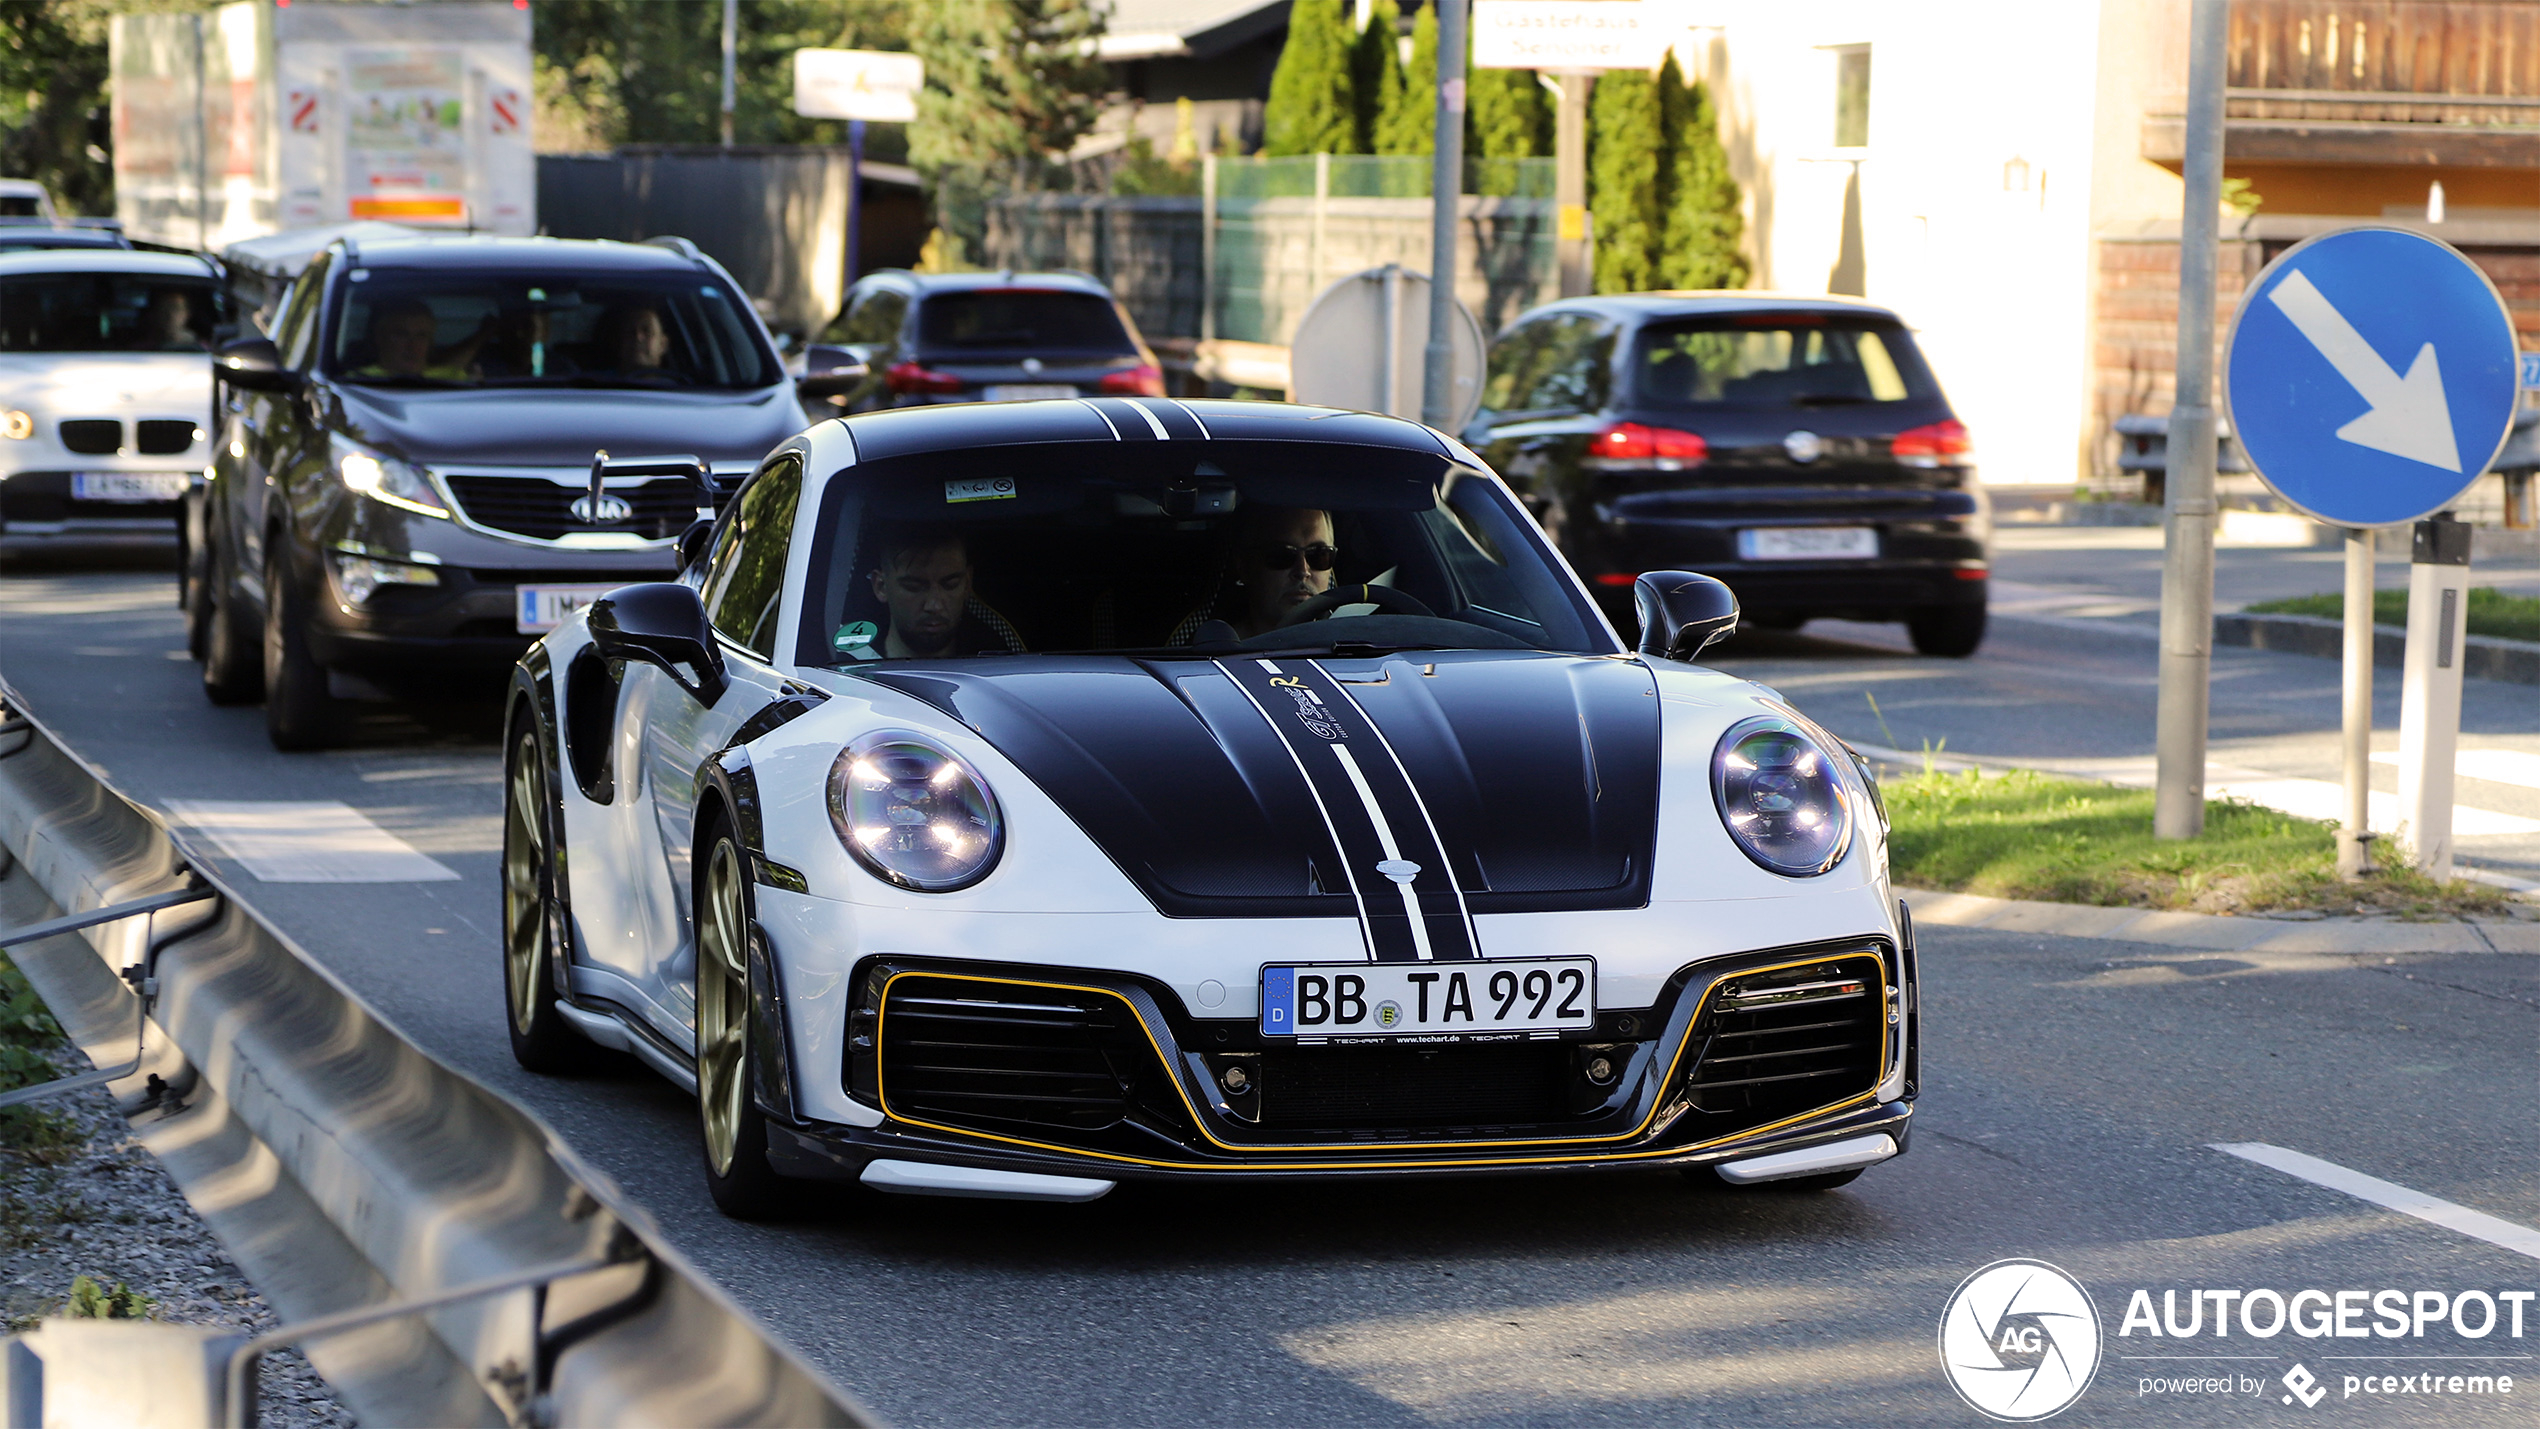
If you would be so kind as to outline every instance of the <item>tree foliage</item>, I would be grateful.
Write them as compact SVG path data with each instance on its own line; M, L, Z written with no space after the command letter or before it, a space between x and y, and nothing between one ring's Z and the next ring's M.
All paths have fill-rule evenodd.
M1387 85L1372 117L1369 151L1380 155L1409 156L1429 154L1434 149L1434 108L1436 101L1436 25L1434 4L1423 6L1413 24L1411 53L1407 63L1399 62L1399 21L1392 0L1378 0L1367 38L1382 41L1381 49L1395 62L1387 65Z
M1110 77L1093 50L1104 28L1106 7L1098 0L928 0L913 16L910 45L926 62L927 78L910 138L909 158L926 180L940 230L961 245L953 260L981 251L986 236L986 200L997 191L1048 183L1057 160L1093 127Z
M1342 0L1296 0L1290 12L1288 34L1272 78L1264 114L1264 155L1281 156L1360 152L1362 125L1354 66L1354 37Z
M1594 225L1594 286L1598 292L1627 292L1652 288L1663 240L1662 162L1665 147L1656 80L1645 72L1618 69L1599 76L1589 103L1589 202Z
M1660 70L1657 87L1666 148L1661 177L1662 239L1655 280L1663 287L1692 289L1744 287L1751 271L1741 249L1743 230L1740 193L1718 135L1717 117L1705 85L1684 83L1672 52Z
M1468 71L1468 155L1485 159L1509 159L1551 156L1554 145L1554 113L1551 99L1534 70L1480 69Z
M720 133L721 6L713 3L642 3L638 0L538 0L533 29L537 111L535 137L541 151L603 150L622 143L715 143ZM735 140L747 144L839 144L847 138L844 122L808 119L793 113L791 52L802 47L907 50L914 0L740 0L737 29ZM867 153L893 162L905 157L906 126L883 124L868 133Z
M51 3L0 3L0 174L42 182L65 214L109 215L114 207L107 94L107 6L94 0L55 0Z

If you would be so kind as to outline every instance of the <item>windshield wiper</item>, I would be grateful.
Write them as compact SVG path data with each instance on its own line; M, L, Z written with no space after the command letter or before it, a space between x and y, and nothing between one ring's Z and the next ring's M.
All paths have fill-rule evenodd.
M1874 399L1848 394L1806 394L1791 398L1793 405L1804 406L1822 406L1864 404Z

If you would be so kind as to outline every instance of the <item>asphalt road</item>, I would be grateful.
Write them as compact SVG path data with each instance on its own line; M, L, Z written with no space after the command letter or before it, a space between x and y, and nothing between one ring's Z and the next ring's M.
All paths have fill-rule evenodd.
M426 1048L533 1107L652 1211L689 1254L842 1383L901 1425L1977 1424L1940 1372L1934 1333L1952 1288L1988 1261L2033 1256L2087 1285L2108 1338L2097 1380L2064 1423L2229 1424L2330 1415L2355 1423L2531 1424L2540 1413L2540 1303L2522 1337L2276 1338L2117 1335L2132 1292L2205 1289L2497 1291L2540 1288L2540 1260L2211 1150L2212 1142L2260 1142L2303 1152L2526 1227L2540 1225L2540 1147L2529 1116L2540 1031L2540 960L2509 956L2380 959L2189 956L2129 944L1926 928L1924 1094L1912 1153L1834 1194L1728 1193L1663 1173L1316 1188L1123 1189L1086 1208L840 1195L773 1227L724 1222L703 1195L691 1105L640 1070L553 1081L519 1072L503 1044L495 909L500 796L492 708L468 705L368 724L355 748L314 756L271 753L256 710L214 710L201 700L163 571L22 562L0 577L0 676L137 799L339 799L457 872L456 882L256 885L259 906ZM2118 756L2148 749L2149 645L2120 631L2006 620L1983 658L1950 665L1895 656L1886 632L1852 627L1746 646L1728 663L1773 681L1845 733L1878 737L1859 690L1876 690L1897 742L1949 733L1951 750ZM2217 660L2217 738L2292 750L2335 681L2329 662L2226 653ZM2427 1369L2516 1376L2512 1397L2344 1396L2344 1376L2420 1375ZM2529 689L2474 695L2472 726L2534 746ZM2281 1377L2299 1361L2329 1387L2317 1408L2286 1402ZM2151 1381L2227 1376L2232 1394L2147 1392Z

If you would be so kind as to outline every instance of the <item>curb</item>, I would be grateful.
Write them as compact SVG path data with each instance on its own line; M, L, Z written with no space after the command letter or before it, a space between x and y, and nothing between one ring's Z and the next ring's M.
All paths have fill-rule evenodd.
M2293 920L2079 905L1899 888L1918 924L2122 941L2198 951L2360 955L2479 953L2540 954L2540 922L2480 922L2408 923L2344 918Z
M2342 621L2301 615L2235 613L2215 616L2214 643L2342 659ZM2465 677L2540 686L2540 643L2474 635L2466 637L2463 667ZM2374 626L2374 663L2377 668L2400 668L2404 656L2405 632L2401 626Z

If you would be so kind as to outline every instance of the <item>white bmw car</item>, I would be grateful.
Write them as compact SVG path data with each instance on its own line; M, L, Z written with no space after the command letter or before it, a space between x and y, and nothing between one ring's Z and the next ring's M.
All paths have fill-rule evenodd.
M700 1096L707 1183L727 1212L762 1213L787 1177L922 1193L1083 1201L1127 1178L1320 1178L1671 1166L1731 1182L1830 1187L1905 1149L1916 1088L1912 933L1887 881L1885 815L1859 758L1768 689L1688 662L1737 620L1725 586L1680 572L1643 576L1639 649L1624 644L1500 480L1462 445L1409 421L1279 404L1102 398L888 411L821 423L771 453L699 539L680 582L620 588L545 637L518 666L506 733L505 968L512 1048L531 1069L567 1071L597 1044L632 1054Z
M64 248L0 252L0 532L14 537L174 532L179 503L210 461L206 437L211 401L210 339L223 298L214 268L203 258L102 248Z

